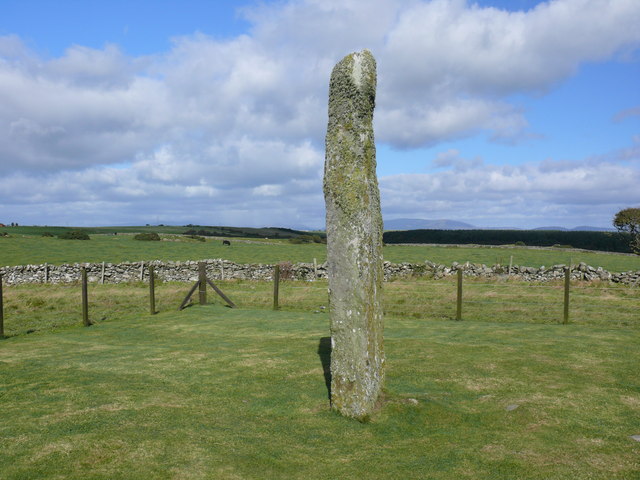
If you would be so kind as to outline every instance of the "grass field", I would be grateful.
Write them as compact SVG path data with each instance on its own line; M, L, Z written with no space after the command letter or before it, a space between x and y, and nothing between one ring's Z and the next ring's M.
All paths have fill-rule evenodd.
M209 305L176 310L191 285L160 282L156 287L157 315L150 315L147 284L89 285L89 314L94 326L81 327L80 285L35 285L4 287L5 338L0 344L0 479L297 479L578 479L640 479L640 413L640 336L640 289L599 283L571 283L571 324L562 326L562 284L534 284L509 280L464 279L463 322L455 322L455 278L438 279L405 279L385 283L384 295L387 378L382 406L367 424L341 418L330 410L326 380L328 323L327 282L285 281L280 288L280 311L273 312L271 282L229 281L216 282L240 308L229 309L209 290ZM86 243L33 236L0 238L0 264L61 263L159 259L180 260L221 257L240 262L324 261L324 245L233 241L231 249L213 241L136 242L129 235L95 236ZM636 257L548 250L395 246L385 248L385 258L394 262L411 261L502 263L514 254L514 263L535 266L582 261L614 271L640 269Z
M205 243L175 235L163 235L164 241L158 242L135 241L132 234L116 235L93 235L90 241L66 240L28 235L0 237L0 266L47 263L57 265L67 263L85 263L163 260L178 261L221 258L240 263L275 263L283 261L312 263L315 257L320 264L326 260L326 246L319 244L309 244L295 245L283 240L231 240L232 247L223 246L221 240L208 238ZM455 261L461 263L468 262L492 265L496 263L508 264L512 255L514 264L537 267L582 262L614 272L640 270L640 256L635 256L552 249L468 247L442 246L409 246L395 245L384 247L384 259L396 263L406 262L419 263L426 260L449 265Z
M556 283L534 284L509 280L465 279L463 293L463 319L479 322L504 323L557 324L563 320L563 287L561 282ZM5 335L10 336L77 326L81 323L81 287L77 285L32 285L8 286L4 288ZM637 311L640 300L640 289L597 282L571 282L570 323L588 326L640 328L640 316ZM395 280L384 284L384 308L386 316L426 321L454 320L456 313L456 279L449 277L441 280L417 279ZM89 286L89 312L91 320L98 323L136 315L146 315L149 310L148 285L141 283ZM327 282L286 281L280 285L279 307L285 311L327 316ZM273 306L272 282L244 281L231 280L215 282L233 302L245 308L269 309ZM157 283L156 288L156 309L161 312L176 311L190 288L186 283ZM222 304L222 300L209 288L208 302ZM192 300L197 302L197 291Z
M298 311L274 311L209 305L192 307L179 313L168 311L152 316L131 311L88 328L79 327L15 337L0 341L0 410L0 460L2 479L51 478L78 479L237 479L241 478L358 479L633 479L639 476L640 443L630 437L640 433L640 390L637 373L640 336L638 328L583 325L541 325L521 323L450 322L388 317L386 324L387 381L383 408L365 425L331 413L322 366L328 360L319 343L328 335L327 316Z

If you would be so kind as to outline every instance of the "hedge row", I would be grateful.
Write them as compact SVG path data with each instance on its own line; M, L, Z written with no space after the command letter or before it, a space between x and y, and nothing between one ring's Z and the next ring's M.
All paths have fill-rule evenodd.
M521 230L424 230L392 231L385 232L383 236L384 242L389 244L410 243L461 244L498 245L524 244L528 246L558 246L569 247L591 250L627 253L632 253L629 245L631 240L631 235L612 232L570 231Z

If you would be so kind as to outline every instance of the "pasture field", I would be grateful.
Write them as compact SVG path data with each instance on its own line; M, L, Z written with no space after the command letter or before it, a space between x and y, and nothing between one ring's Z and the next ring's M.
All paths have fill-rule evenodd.
M463 293L463 321L502 323L558 324L563 318L563 286L561 282L540 284L507 280L465 279ZM74 327L81 323L81 289L79 284L40 285L4 286L5 335L9 336ZM570 322L577 325L611 327L627 327L640 330L640 316L636 308L640 303L640 289L597 282L571 282ZM456 285L454 276L434 281L425 278L396 280L384 284L384 308L386 316L424 321L443 321L455 319L456 310ZM91 320L98 323L133 316L145 316L149 311L149 286L144 283L89 285L89 312ZM291 281L281 282L279 304L281 310L325 317L328 308L326 279L313 282ZM273 304L273 286L271 282L227 280L215 282L233 302L244 308L270 309ZM170 282L166 283L157 282L155 287L156 310L161 312L176 311L190 288L190 284ZM219 304L224 302L209 288L207 302ZM191 299L198 302L197 293Z
M88 328L73 327L13 337L0 341L0 446L1 475L3 479L240 479L484 479L501 480L578 479L627 480L637 478L640 467L640 443L632 438L640 433L640 388L638 377L640 331L637 326L433 321L409 317L387 316L385 342L387 359L386 389L381 408L368 423L358 423L330 412L326 382L328 316L300 310L275 311L246 307L231 309L216 304L162 312L153 316L127 308Z
M326 246L321 244L292 244L285 240L231 239L231 247L223 246L221 239L209 238L203 243L180 235L164 234L162 242L146 242L133 240L133 234L105 235L91 235L90 241L67 240L29 235L13 235L9 237L0 237L0 266L47 263L56 265L67 263L88 263L162 260L167 261L179 261L221 258L240 263L275 263L284 261L312 263L315 257L320 264L326 260ZM559 249L435 246L390 245L384 248L384 259L396 263L406 262L419 263L428 260L437 263L450 265L454 261L461 263L468 262L492 265L497 263L508 265L512 255L514 264L535 267L584 262L595 267L600 267L613 272L640 270L640 256L635 256Z

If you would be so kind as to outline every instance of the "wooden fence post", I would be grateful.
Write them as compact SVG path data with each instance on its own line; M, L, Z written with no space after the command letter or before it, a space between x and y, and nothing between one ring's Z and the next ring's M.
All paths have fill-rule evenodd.
M206 265L203 261L198 263L199 271L199 275L198 280L192 287L187 295L184 299L179 308L180 311L187 305L196 289L199 289L199 296L200 304L202 305L206 304L206 284L208 283L213 289L227 304L230 308L235 308L235 304L210 280L206 277Z
M199 275L199 301L200 305L205 305L207 300L206 295L206 265L203 261L198 263Z
M508 274L509 278L511 275L512 271L513 255L511 255L510 258Z
M105 276L105 263L103 260L101 270L101 284L104 284Z
M278 311L279 307L279 292L280 270L280 265L276 264L274 267L274 274L273 279L274 283L273 288L273 309Z
M3 277L1 273L0 276L0 338L4 338L4 322L3 303L3 292L2 287Z
M88 314L88 287L87 272L85 267L82 267L81 271L82 285L82 312L83 322L84 326L90 326L91 324Z
M156 314L155 299L155 277L154 268L151 264L149 267L149 284L150 306L150 314L152 315Z
M462 284L463 272L461 268L458 268L457 273L457 301L456 316L456 320L458 321L462 320Z
M314 281L317 280L318 276L317 269L317 259L315 258L313 259L314 269Z
M567 324L569 321L569 310L570 288L570 280L571 268L565 268L564 294L564 305L563 320L563 324Z

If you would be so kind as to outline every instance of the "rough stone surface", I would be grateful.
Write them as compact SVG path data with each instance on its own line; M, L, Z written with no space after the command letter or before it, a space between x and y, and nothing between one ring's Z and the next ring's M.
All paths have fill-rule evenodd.
M455 275L458 268L462 268L465 277L504 278L510 277L520 281L541 282L563 280L565 265L555 265L544 268L537 268L513 265L510 273L508 266L499 265L489 266L477 264L459 264L455 262L450 266L438 264L427 260L423 263L406 263L396 264L384 261L384 280L418 277L432 278L437 279ZM0 267L0 272L3 276L3 282L8 285L39 283L50 283L54 284L79 282L81 267L87 267L89 282L100 283L102 279L102 263L83 263L82 264L44 265L25 265ZM143 271L143 281L148 281L148 266L154 266L157 278L162 281L171 282L195 282L198 277L198 261L169 262L153 261L147 262L105 263L104 274L104 283L109 284L135 282L140 281L141 266ZM213 280L272 280L273 265L263 264L240 264L222 259L201 260L207 264L207 276ZM599 267L574 265L571 272L571 279L589 282L603 282L626 285L630 287L640 287L640 271L610 272ZM310 281L327 278L327 264L299 263L291 265L291 277L295 280Z
M383 317L382 300L383 265L382 260L382 220L376 169L373 117L376 87L376 64L371 52L366 50L346 56L334 68L330 79L329 108L324 179L324 191L326 206L327 248L332 347L331 360L331 406L345 416L361 419L366 418L374 409L384 381Z

